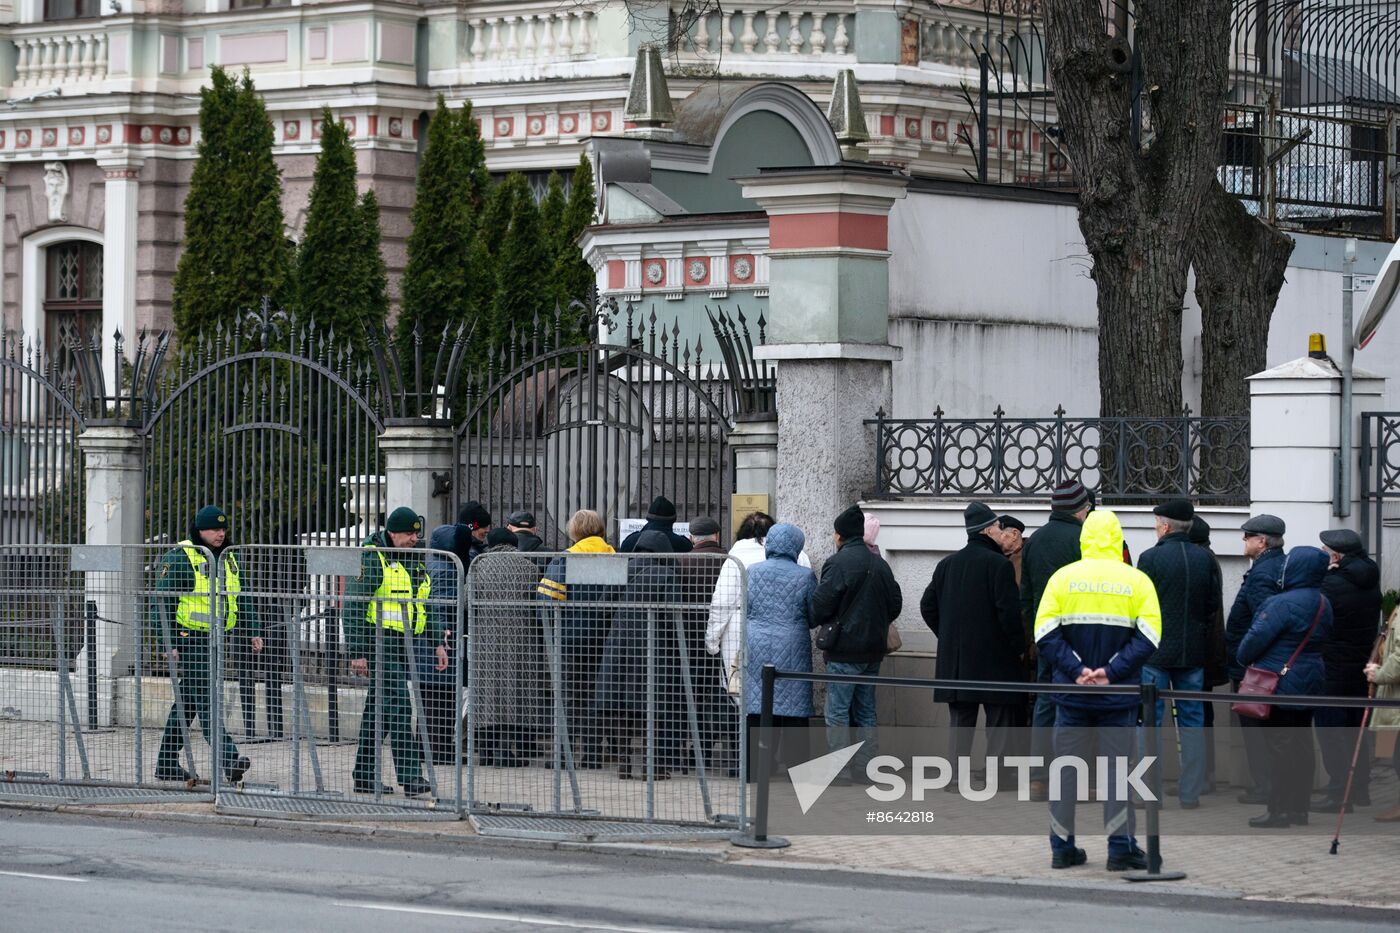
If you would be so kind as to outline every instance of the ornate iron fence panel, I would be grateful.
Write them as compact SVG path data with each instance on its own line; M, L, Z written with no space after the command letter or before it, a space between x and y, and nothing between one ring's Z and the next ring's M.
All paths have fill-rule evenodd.
M354 357L349 345L309 326L286 321L282 337L275 321L264 320L250 328L219 332L184 348L180 355L167 361L155 385L144 423L148 542L172 543L190 535L194 513L205 504L217 504L229 514L230 541L309 546L356 546L383 521L385 489L384 460L380 448L380 387L368 360ZM334 613L327 610L313 621L302 656L302 673L311 681L334 681L344 676L340 634ZM248 690L257 682L282 683L288 670L279 644L255 660L244 640L235 639L229 654ZM259 579L264 568L252 568L243 585L261 593L284 590L305 579L305 568L288 564L275 579Z
M705 359L701 338L682 340L678 327L659 326L654 312L640 322L632 306L620 311L614 303L595 314L581 312L606 339L565 347L560 336L570 329L557 311L553 320L538 319L529 333L512 335L509 348L483 370L465 375L467 416L457 426L455 501L478 500L500 519L517 509L533 512L547 547L568 547L565 524L576 509L596 509L616 530L618 520L643 517L652 498L663 494L676 504L680 521L704 514L726 526L734 473L726 439L732 426L733 390L719 366ZM569 314L585 307L575 302Z
M1400 412L1363 412L1361 416L1361 432L1359 446L1359 462L1361 513L1360 518L1361 534L1373 559L1380 565L1382 558L1387 503L1400 503ZM1400 510L1392 506L1389 510L1392 520L1400 516Z
M1047 497L1058 483L1076 477L1106 500L1141 500L1183 495L1203 502L1247 502L1249 493L1249 418L1113 418L1070 419L1060 409L1052 419L1006 418L999 408L992 419L945 418L939 409L933 419L889 419L882 410L872 422L878 434L875 495L891 497L974 497L1019 498Z

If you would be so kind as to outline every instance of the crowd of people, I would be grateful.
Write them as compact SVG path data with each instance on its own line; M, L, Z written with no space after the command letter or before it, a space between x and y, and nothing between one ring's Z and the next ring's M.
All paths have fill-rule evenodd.
M370 680L353 779L359 793L394 793L376 774L376 746L388 737L399 785L407 796L428 793L410 692L409 664L432 760L445 763L456 753L458 679L467 672L452 656L462 569L486 557L490 571L472 575L473 598L491 608L465 620L472 641L470 742L481 765L517 768L553 755L553 730L562 719L567 759L581 769L616 766L618 778L661 780L700 767L737 774L736 717L758 722L762 667L810 673L818 650L828 673L853 676L827 685L822 716L832 750L864 741L837 784L869 781L865 765L877 753L875 687L866 681L897 646L902 592L879 548L879 521L852 505L831 523L835 552L813 573L803 530L758 511L743 517L727 552L715 519L694 516L680 535L675 505L657 496L642 527L612 547L601 515L582 509L568 518L564 554L548 554L532 513L516 511L497 527L485 505L468 501L453 522L430 530L412 509L397 508L365 543L359 577L347 582L340 614L352 673ZM1211 528L1186 499L1154 507L1157 542L1133 563L1117 516L1073 479L1054 489L1048 519L1029 536L1024 522L975 501L964 510L967 545L939 561L919 603L920 615L938 640L934 681L1005 683L999 690L935 687L933 700L949 708L951 757L968 757L981 714L990 757L1017 754L1018 727L1029 727L1030 753L1046 761L1080 752L1086 731L1133 737L1141 721L1135 693L1024 693L1013 684L1140 685L1183 691L1239 690L1265 674L1285 701L1260 712L1236 707L1251 779L1239 802L1266 807L1249 825L1259 830L1305 824L1312 813L1369 805L1372 740L1360 708L1310 707L1308 696L1400 695L1400 636L1381 630L1380 572L1355 531L1322 532L1319 546L1285 547L1283 519L1260 514L1243 523L1243 554L1252 561L1231 607L1224 606L1222 568L1211 546ZM207 677L210 578L196 543L218 554L227 546L227 515L212 505L198 513L189 537L167 555L160 577L182 682ZM1183 698L1169 703L1180 743L1179 805L1191 810L1217 788L1213 704ZM1144 867L1127 800L1105 802L1110 871ZM170 713L155 776L182 780L180 719L209 716L197 689ZM784 678L775 685L772 713L777 726L806 726L816 713L812 683ZM1051 804L1052 864L1060 869L1078 864L1072 791ZM255 652L263 642L251 604L238 608L238 566L224 561L225 626L241 625ZM571 570L570 556L628 553L624 579ZM235 781L251 766L226 735L220 759ZM1381 709L1369 720L1370 729L1400 729L1400 712ZM1048 774L1031 772L1031 799L1048 800ZM1311 794L1315 747L1328 778L1320 795ZM1374 819L1400 823L1400 802ZM422 560L404 554L425 541L431 549ZM1154 715L1161 726L1169 705L1160 701Z
M1319 546L1299 545L1285 551L1285 521L1274 515L1256 515L1242 525L1243 553L1252 563L1227 613L1220 562L1211 548L1209 526L1188 500L1170 500L1153 508L1157 541L1132 565L1119 522L1113 512L1096 509L1091 493L1075 480L1055 488L1048 521L1027 538L1023 522L974 501L965 511L968 545L939 562L921 601L922 617L939 639L934 680L1015 682L1030 674L1040 683L1156 685L1163 690L1208 691L1221 686L1253 693L1252 681L1276 682L1273 693L1289 702L1236 705L1252 782L1238 802L1266 807L1247 824L1257 830L1305 825L1310 815L1370 805L1371 731L1362 729L1362 707L1310 707L1309 696L1365 697L1372 688L1392 697L1400 693L1400 640L1393 629L1382 631L1380 571L1354 530L1323 531ZM1131 740L1140 721L1139 699L1132 694L1040 693L1028 704L1019 693L939 689L934 700L948 704L955 754L967 755L981 706L990 756L1007 754L1014 727L1030 724L1031 753L1045 761L1079 752L1083 727L1095 727L1100 743ZM1170 703L1179 741L1180 773L1176 792L1181 808L1191 810L1217 788L1212 703L1180 698ZM1146 862L1133 837L1133 814L1126 800L1105 804L1110 870L1141 868ZM1052 803L1052 864L1059 869L1081 864L1086 856L1074 843L1072 803ZM1396 729L1400 716L1378 708L1369 724L1374 729ZM1031 798L1045 801L1049 791L1044 770L1032 774ZM1327 784L1313 795L1314 749L1320 750ZM1400 823L1400 802L1373 819ZM1169 704L1159 700L1154 716L1161 726Z

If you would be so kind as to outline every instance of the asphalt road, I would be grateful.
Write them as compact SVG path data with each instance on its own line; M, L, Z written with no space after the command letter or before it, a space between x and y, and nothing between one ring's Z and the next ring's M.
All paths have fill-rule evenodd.
M0 928L9 933L33 931L317 931L473 931L588 930L645 933L710 930L835 931L1109 931L1117 929L1176 929L1238 933L1242 924L1268 925L1270 933L1395 929L1398 913L1260 903L1156 893L1138 886L1106 892L1036 886L959 883L835 872L770 869L579 852L558 852L485 843L405 842L285 830L139 821L0 810Z

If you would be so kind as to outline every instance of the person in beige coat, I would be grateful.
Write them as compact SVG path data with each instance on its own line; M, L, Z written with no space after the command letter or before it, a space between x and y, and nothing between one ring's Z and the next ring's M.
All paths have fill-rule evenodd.
M1397 623L1398 610L1390 616L1387 635L1379 662L1368 663L1364 669L1364 675L1369 682L1376 685L1375 696L1382 699L1400 699L1400 627ZM1400 709L1375 708L1372 712L1371 728L1378 730L1400 730ZM1400 799L1396 804L1386 811L1373 817L1377 822L1400 822ZM1400 742L1397 742L1392 761L1396 771L1400 774Z

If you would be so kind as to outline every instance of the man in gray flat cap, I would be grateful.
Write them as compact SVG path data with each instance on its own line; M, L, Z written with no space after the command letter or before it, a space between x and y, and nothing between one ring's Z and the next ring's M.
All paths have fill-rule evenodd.
M1380 569L1367 553L1361 537L1352 529L1334 529L1322 532L1319 537L1331 560L1321 588L1333 608L1333 631L1322 647L1327 695L1366 697L1368 688L1363 668L1371 659L1381 620ZM1314 812L1337 813L1343 806L1347 777L1362 720L1362 708L1323 708L1313 713L1318 742L1328 777L1323 799L1310 807ZM1357 763L1351 795L1346 807L1370 805L1370 785L1371 737L1366 729Z
M1265 600L1281 592L1280 583L1284 562L1284 536L1286 528L1284 521L1276 516L1264 514L1249 518L1242 526L1244 555L1254 562L1245 576L1226 622L1227 667L1233 690L1237 690L1243 678L1245 667L1237 658L1238 646L1249 629L1256 613ZM1270 775L1268 753L1264 734L1258 730L1262 721L1236 716L1242 728L1252 787L1238 798L1241 803L1252 804L1268 803Z

